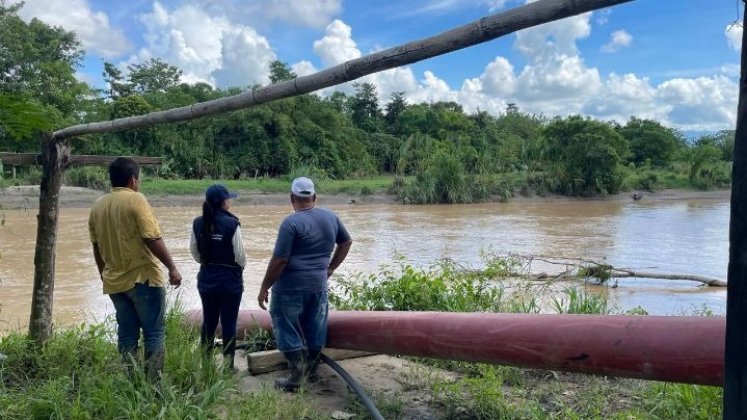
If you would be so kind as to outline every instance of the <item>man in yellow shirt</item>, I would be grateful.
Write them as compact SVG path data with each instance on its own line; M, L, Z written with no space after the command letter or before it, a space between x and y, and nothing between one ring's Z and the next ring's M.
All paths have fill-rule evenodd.
M143 333L144 342L145 372L150 379L157 380L163 368L165 327L165 291L166 283L158 262L163 263L168 270L168 283L177 287L181 284L182 277L173 262L162 238L161 232L152 209L144 195L139 192L139 166L133 159L120 157L110 164L109 172L112 189L110 193L98 199L93 206L89 218L89 231L94 256L103 285L103 293L109 295L115 308L118 327L118 349L125 358L135 357L141 329Z

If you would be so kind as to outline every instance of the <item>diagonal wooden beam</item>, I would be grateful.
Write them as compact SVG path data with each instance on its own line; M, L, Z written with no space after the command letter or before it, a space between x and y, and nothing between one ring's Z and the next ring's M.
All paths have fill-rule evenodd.
M33 153L14 153L0 152L0 161L2 164L19 166L32 165L42 165L42 155ZM81 155L70 155L68 164L72 166L107 166L120 156ZM140 166L157 166L162 164L163 159L158 157L131 156Z
M276 100L300 95L354 80L367 75L413 63L489 41L520 30L634 0L540 0L474 21L431 37L411 42L351 60L308 76L298 77L292 80L257 88L240 94L183 107L109 121L72 126L53 133L53 139L61 139L89 134L111 132L153 126L159 124L189 120L210 115L218 114L258 105Z

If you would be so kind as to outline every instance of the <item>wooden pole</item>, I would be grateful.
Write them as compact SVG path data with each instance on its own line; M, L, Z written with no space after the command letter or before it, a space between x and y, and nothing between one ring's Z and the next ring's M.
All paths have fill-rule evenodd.
M730 244L729 253L725 347L725 363L723 405L723 419L728 420L741 420L747 418L747 210L747 31L743 31L742 42L740 79L732 175L731 205L729 238ZM747 9L745 9L745 18L747 18Z
M183 121L249 107L284 98L300 95L360 78L366 75L409 64L489 41L516 31L587 12L628 2L634 0L541 0L486 17L428 38L411 42L352 60L310 75L259 88L236 95L183 107L109 121L72 126L53 133L53 137L57 139L146 127L164 123Z
M70 155L68 166L107 166L120 156L84 155ZM42 163L43 155L31 153L16 153L0 152L0 161L13 165L37 165ZM131 158L141 166L157 166L162 164L163 159L159 157L131 156L124 156Z
M50 338L52 331L52 318L55 272L55 259L59 198L62 176L69 162L69 148L67 140L53 140L50 133L44 133L42 139L42 158L43 172L40 191L37 235L34 262L35 266L33 291L29 329L29 337L41 346Z

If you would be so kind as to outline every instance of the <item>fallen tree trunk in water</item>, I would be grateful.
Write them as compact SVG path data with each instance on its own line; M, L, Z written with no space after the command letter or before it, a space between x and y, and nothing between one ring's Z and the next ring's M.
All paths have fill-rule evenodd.
M631 277L646 278L669 280L687 280L699 282L712 287L727 287L727 282L722 280L695 275L683 274L670 274L623 270L619 269L614 269L612 276L614 278L627 278Z
M716 386L722 386L724 353L725 321L722 317L563 315L423 312L376 312L330 311L327 346L336 348L380 353L509 365L521 367ZM239 340L256 329L272 330L269 312L258 310L241 310L239 316L238 328ZM188 318L194 326L202 322L201 311L195 310L188 313Z
M698 275L673 273L660 273L617 268L606 263L585 259L527 256L511 256L524 261L524 265L529 267L535 260L555 265L563 265L567 269L560 273L552 275L545 273L527 275L530 280L569 280L593 278L597 279L600 283L604 283L611 279L622 278L645 278L667 280L683 280L699 282L705 285L713 287L727 287L727 281Z

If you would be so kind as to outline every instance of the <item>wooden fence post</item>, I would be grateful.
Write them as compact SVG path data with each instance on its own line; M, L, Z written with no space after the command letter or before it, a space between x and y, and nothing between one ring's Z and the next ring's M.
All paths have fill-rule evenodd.
M43 173L40 188L38 223L34 262L35 266L33 291L29 329L29 337L39 345L43 345L50 338L52 331L52 315L54 291L56 239L58 222L59 196L63 173L69 163L70 152L67 140L52 140L51 133L43 133L41 142Z

